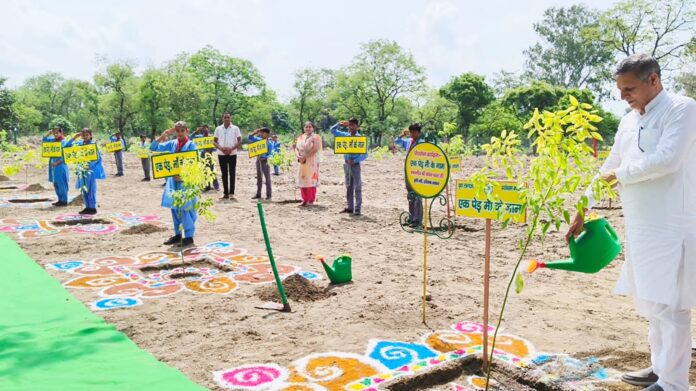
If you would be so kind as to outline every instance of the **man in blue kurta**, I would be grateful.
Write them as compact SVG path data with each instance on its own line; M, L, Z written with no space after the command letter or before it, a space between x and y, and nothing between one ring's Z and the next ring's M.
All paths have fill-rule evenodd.
M101 154L97 149L97 159L88 163L88 171L82 175L77 175L76 187L81 193L83 197L83 201L85 208L78 214L93 215L97 213L96 205L97 179L105 179L106 176L103 167ZM94 144L92 132L89 128L84 128L81 132L75 135L65 146L73 146ZM82 137L81 141L75 142L76 137Z
M57 196L58 200L51 205L59 207L64 207L68 205L69 181L69 172L68 167L65 163L63 157L59 157L49 158L48 175L49 182L53 183L55 192ZM62 128L53 128L42 140L46 142L60 142L62 147L66 147L67 142L64 136L64 132Z
M174 236L163 243L166 245L177 245L181 244L182 248L194 246L195 224L197 217L197 213L195 209L196 199L191 200L181 207L174 207L173 203L172 192L183 189L183 184L181 180L178 176L166 178L166 182L161 204L162 207L170 208L174 227ZM174 127L163 132L161 136L152 142L150 147L151 151L158 152L163 152L176 153L180 152L193 151L197 149L196 145L188 136L188 129L185 121L178 121ZM175 139L167 141L172 135L176 135ZM182 238L182 226L183 228L183 241Z
M362 197L361 164L368 156L368 153L363 154L344 154L344 170L347 202L345 208L339 213L350 213L357 215L361 215ZM351 118L347 121L341 121L331 127L331 133L335 136L362 136L359 132L359 121L355 118ZM347 128L348 131L342 130Z

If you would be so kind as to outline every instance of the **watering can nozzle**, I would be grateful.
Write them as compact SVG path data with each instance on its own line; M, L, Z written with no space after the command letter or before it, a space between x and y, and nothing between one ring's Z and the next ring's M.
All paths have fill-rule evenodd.
M538 269L542 268L546 268L546 264L545 262L541 262L533 258L529 261L529 263L527 269L527 273L531 274Z

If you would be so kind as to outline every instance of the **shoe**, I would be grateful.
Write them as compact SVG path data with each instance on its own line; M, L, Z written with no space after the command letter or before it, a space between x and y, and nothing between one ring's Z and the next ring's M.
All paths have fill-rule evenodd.
M416 223L412 223L408 225L410 228L415 229L421 229L423 228L421 224Z
M51 205L56 206L60 203L60 201L56 201L56 202L51 203Z
M623 374L621 378L622 381L628 384L636 386L646 387L650 386L654 384L658 381L658 376L653 371L651 367L640 370Z
M87 211L88 213L88 208L84 208L84 209L77 213L80 215L84 215L88 214Z
M193 246L195 246L193 238L184 238L182 242L181 243L181 248L195 247Z
M355 209L353 213L353 215L358 216L362 215L361 214L361 213L360 209Z
M222 195L224 196L220 197L220 200L227 200L229 199L229 195Z
M255 195L255 196L250 199L259 199L262 197L259 195Z
M272 199L272 197L270 196L268 196L265 198L267 201L271 201Z
M177 235L173 236L162 244L166 245L170 245L179 244L177 243L181 242L181 235Z
M92 215L96 215L97 213L97 212L96 208L87 208L83 211L86 213L79 213L81 214Z
M144 178L140 181L144 182L148 182L152 180L149 178Z
M299 206L301 207L305 207L309 204L308 203L303 201Z
M648 387L643 389L643 391L664 391L664 389L656 383Z
M115 174L114 176L118 177L122 177L124 175L122 174Z
M338 213L353 213L353 210L346 208L341 211Z
M53 205L57 207L64 207L68 206L68 203L66 202L59 202L61 201L54 203Z

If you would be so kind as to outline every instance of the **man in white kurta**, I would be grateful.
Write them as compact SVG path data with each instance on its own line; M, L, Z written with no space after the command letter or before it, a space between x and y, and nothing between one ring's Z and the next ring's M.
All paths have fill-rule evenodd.
M660 79L660 67L652 57L645 55L632 55L619 64L615 77L623 99L627 101L633 110L625 115L620 124L609 156L600 171L607 181L617 181L625 218L626 259L616 290L617 294L631 294L635 297L637 311L649 320L649 336L652 367L641 371L625 374L623 380L651 391L689 391L688 379L691 356L691 308L696 307L696 102L690 98L669 93L663 89ZM582 218L577 215L567 234L577 234L582 228ZM591 208L594 202L588 192Z

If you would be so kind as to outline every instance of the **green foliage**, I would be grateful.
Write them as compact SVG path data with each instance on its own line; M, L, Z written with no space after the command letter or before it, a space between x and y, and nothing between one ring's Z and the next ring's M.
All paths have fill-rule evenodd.
M201 200L200 196L206 187L212 185L215 175L208 165L212 160L211 155L204 155L204 157L199 159L186 159L183 163L179 177L182 183L182 190L172 190L173 208L183 208L196 198L196 201L192 207L197 213L208 221L212 221L216 219L216 215L211 210L214 203L212 198Z
M104 116L108 119L106 122L121 132L125 131L137 112L135 96L137 92L137 79L131 65L127 63L115 63L106 67L105 72L96 74L94 78L98 91L103 95L101 99L101 108Z
M294 110L294 114L292 122L296 129L301 129L306 121L312 121L316 127L320 125L322 117L328 116L328 111L333 106L330 100L331 91L335 85L335 72L328 69L318 69L304 68L294 73L295 78L294 87L296 94L290 101L290 107Z
M458 135L450 138L448 142L443 142L439 144L447 156L472 156L477 154L480 148L475 144L471 142L465 143L461 135Z
M482 111L488 104L494 100L493 90L485 81L484 77L473 73L465 73L451 79L448 83L439 90L441 96L455 104L458 108L458 120L459 130L465 138L468 138L470 125L479 117Z
M271 155L268 160L268 163L274 166L279 166L283 172L287 172L291 169L293 164L295 160L295 156L286 149L281 147L279 150Z
M454 136L458 128L456 122L446 122L442 124L442 126L441 130L437 132L438 136L445 137L449 137ZM459 136L460 138L461 140L461 136Z
M514 112L508 107L502 104L501 100L496 100L486 107L476 121L471 125L470 130L472 137L476 139L483 138L488 139L495 135L499 135L504 130L519 132L522 130L523 124Z
M14 109L15 97L12 91L4 87L5 79L0 76L0 129L9 128L15 121L15 113Z
M380 161L386 158L388 158L392 156L392 154L388 146L383 146L372 149L369 153L370 155L374 160Z
M534 80L529 85L525 85L508 91L504 96L501 102L504 106L511 108L520 121L525 122L529 119L530 114L536 109L543 111L554 107L564 95L565 91L562 87L555 86L546 82Z
M48 125L49 129L59 128L63 129L65 135L69 134L75 131L75 127L69 120L64 117L58 115L53 117Z
M458 109L456 105L450 101L442 97L439 93L437 89L430 89L419 96L416 100L416 106L413 114L414 122L420 123L424 129L440 129L444 130L447 125L448 134L437 133L448 137L454 135L457 129L456 121L458 116ZM454 125L453 128L446 124Z
M610 70L614 60L613 50L604 45L598 45L591 33L599 24L599 13L582 5L574 5L566 8L559 8L553 7L546 10L542 21L534 24L534 29L541 38L541 42L534 45L525 51L526 61L526 74L528 78L545 80L551 84L568 88L589 88L604 97L607 93L606 82L611 76Z

